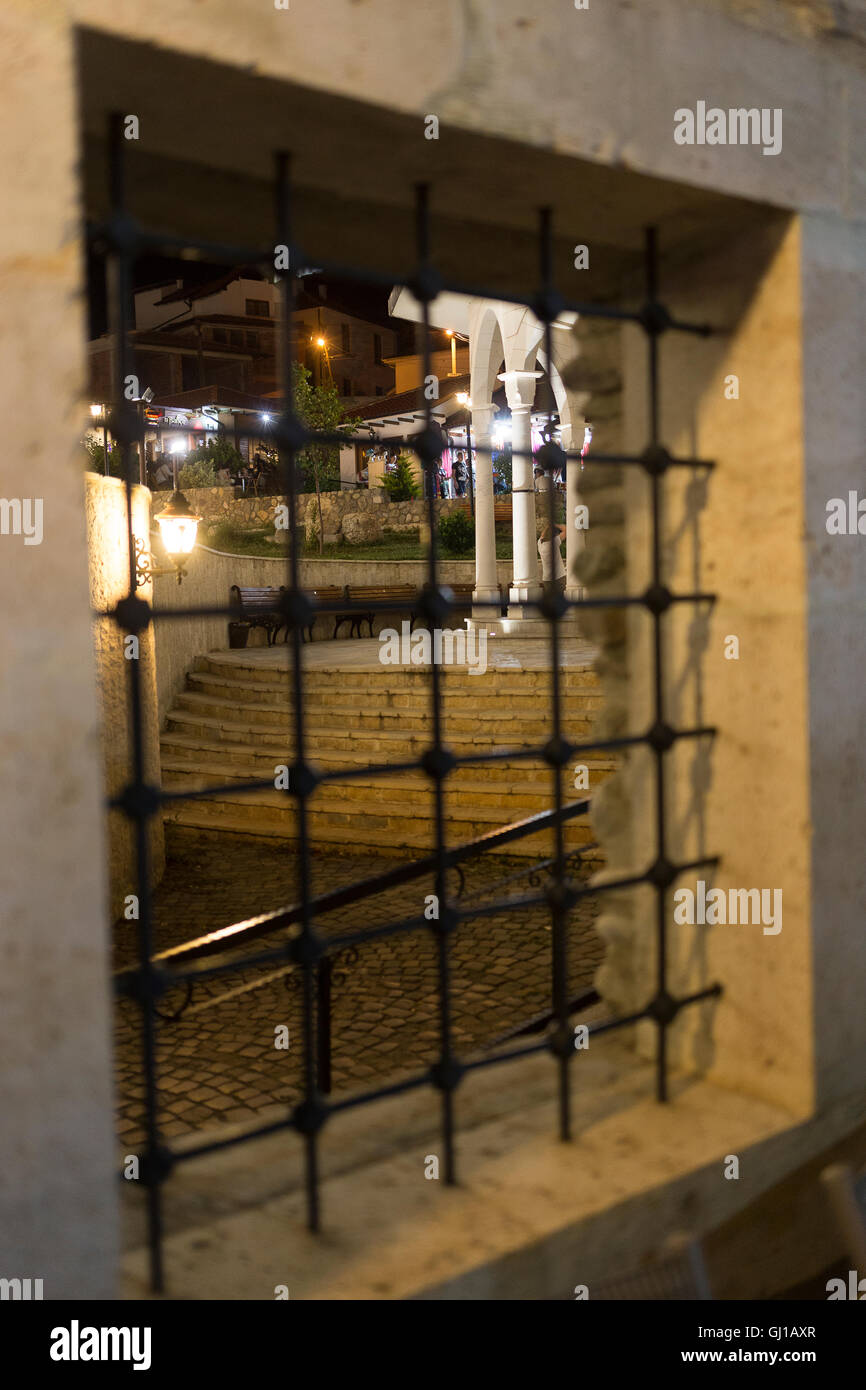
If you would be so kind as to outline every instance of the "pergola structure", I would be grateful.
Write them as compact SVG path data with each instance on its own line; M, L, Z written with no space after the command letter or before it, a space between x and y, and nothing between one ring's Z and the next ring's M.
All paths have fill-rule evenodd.
M151 404L155 416L152 420L145 417L145 437L155 441L160 451L185 453L220 430L243 457L249 452L249 442L260 439L262 423L276 415L279 407L274 401L221 385L207 385L199 388L154 398Z
M498 381L504 385L512 427L512 483L513 568L507 616L500 624L490 622L488 609L474 608L472 620L483 622L489 629L527 636L547 630L530 605L538 602L542 594L537 547L535 493L531 444L531 419L538 379L546 372L558 413L560 442L566 451L583 432L582 399L569 393L562 378L566 363L575 356L574 313L563 314L552 326L552 361L546 360L543 325L527 307L496 300L471 298L445 293L434 302L431 326L452 328L468 336L470 348L470 402L472 434L477 453L475 492L476 542L476 579L473 597L477 604L493 602L500 596L497 580L492 455L493 426L496 409L493 400ZM577 469L566 469L567 597L577 599L583 594L574 577L574 563L585 533L574 525L578 502ZM408 288L396 287L389 300L390 314L421 322L422 309Z

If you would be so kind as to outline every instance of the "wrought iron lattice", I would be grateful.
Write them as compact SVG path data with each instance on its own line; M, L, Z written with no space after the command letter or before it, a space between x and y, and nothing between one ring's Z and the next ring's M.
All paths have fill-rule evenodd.
M318 1137L323 1126L345 1110L429 1084L440 1091L445 1181L457 1182L454 1095L466 1073L549 1050L558 1069L558 1128L560 1139L570 1140L570 1064L575 1055L569 1020L575 1001L569 997L566 929L570 912L584 897L648 883L656 890L656 969L652 996L641 1011L588 1024L591 1036L651 1019L657 1027L656 1088L659 1101L668 1099L667 1032L682 1007L720 994L717 983L685 997L673 997L668 986L666 910L669 889L682 872L718 863L716 855L679 863L670 857L666 810L666 756L678 739L714 736L713 727L673 728L665 711L664 620L672 605L712 603L712 593L672 593L665 583L661 555L661 500L667 469L711 470L709 460L672 457L659 440L659 338L665 331L710 334L708 326L676 321L658 300L656 236L648 229L645 244L646 300L639 310L567 300L552 283L552 211L539 210L539 288L528 300L477 285L447 282L437 273L431 242L430 189L422 184L415 188L417 259L413 275L386 275L315 260L325 273L385 287L407 282L420 305L423 376L431 375L430 304L443 290L528 306L543 325L545 360L552 363L552 325L564 311L640 325L647 343L651 435L641 455L593 453L593 467L628 466L645 471L651 487L652 574L645 593L573 600L548 592L533 606L549 622L552 736L542 745L458 758L444 738L442 673L434 660L430 667L431 743L418 761L319 773L307 760L302 635L317 613L344 612L353 605L311 601L300 585L297 545L288 548L286 583L274 609L286 627L295 753L287 792L297 809L298 904L155 956L148 828L161 807L175 800L274 788L272 780L172 792L148 783L145 766L143 693L139 663L128 662L132 779L110 805L123 811L134 825L139 905L137 967L119 973L116 988L139 1004L145 1093L142 1179L146 1185L151 1279L155 1292L164 1288L162 1186L176 1164L280 1130L295 1129L304 1144L308 1226L317 1231L321 1224ZM477 904L448 894L448 871L467 857L467 848L446 845L444 801L446 781L459 766L541 756L550 768L552 809L508 829L499 839L516 839L545 827L554 830L554 854L530 874L530 890L519 903L548 906L551 920L550 990L552 1027L544 1037L496 1048L479 1060L462 1060L454 1049L451 1013L451 943L461 921L514 907L514 897ZM195 981L276 961L295 965L302 979L303 1097L284 1119L174 1153L161 1138L156 1046L158 1024L177 1016L158 1007L166 994ZM310 871L309 801L317 786L327 781L422 769L434 788L434 841L430 857L414 867L432 871L440 907L438 920L415 917L326 939L316 931ZM434 932L438 974L439 1056L430 1069L387 1086L332 1101L317 1021L317 1001L329 1001L334 961L349 970L359 948L384 934ZM134 261L143 254L195 251L214 261L274 266L274 249L189 241L148 228L131 218L126 203L123 118L115 114L109 123L110 213L90 234L109 266L111 325L117 347L111 430L121 450L126 488L129 583L127 594L109 614L123 634L139 635L152 623L237 614L230 606L159 609L137 594L132 508L141 426L134 404L126 400L121 385L133 369L129 319ZM572 608L641 607L650 613L653 632L653 707L645 733L572 744L562 734L561 620ZM655 767L655 858L645 871L592 886L571 878L564 837L565 822L588 809L588 801L565 803L562 770L575 753L621 750L638 744L651 748ZM267 438L277 442L290 537L297 536L297 452L310 443L370 445L370 438L308 431L294 410L292 370L295 273L280 278L282 409ZM430 552L417 608L433 629L451 612L451 594L440 583L434 486L427 487ZM288 153L275 155L275 246L288 248L290 267L305 264L292 238L292 183ZM427 400L421 434L387 442L415 452L431 476L444 446ZM581 466L581 455L548 441L536 456L549 474ZM284 933L280 945L263 950L225 951L273 931ZM555 525L555 489L547 491L550 525ZM538 1032L537 1019L505 1037ZM364 601L363 610L384 611L388 603ZM499 611L498 601L474 604ZM400 869L382 878L400 881Z

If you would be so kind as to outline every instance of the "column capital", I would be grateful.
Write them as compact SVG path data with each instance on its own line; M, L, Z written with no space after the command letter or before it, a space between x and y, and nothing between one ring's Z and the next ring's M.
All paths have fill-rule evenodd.
M543 375L539 370L515 371L499 373L497 378L505 385L507 401L510 411L531 409L534 401L536 381Z

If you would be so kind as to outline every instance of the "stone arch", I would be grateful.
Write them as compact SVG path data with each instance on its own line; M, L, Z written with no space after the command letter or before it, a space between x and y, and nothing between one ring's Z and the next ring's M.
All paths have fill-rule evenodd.
M492 403L500 366L505 359L504 338L495 306L490 301L478 299L470 303L468 328L470 348L470 394L474 407L481 408Z
M567 429L571 440L570 432L582 416L577 403L569 392L562 377L561 352L557 352L557 345L554 340L552 355L553 360L549 361L543 346L537 349L536 357L539 367L546 372L552 389L564 438Z

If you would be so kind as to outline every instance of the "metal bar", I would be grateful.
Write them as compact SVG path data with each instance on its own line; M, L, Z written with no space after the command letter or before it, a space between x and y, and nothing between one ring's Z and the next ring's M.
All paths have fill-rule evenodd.
M224 617L230 620L237 618L237 609L229 607L206 606L186 609L163 609L151 608L149 616L151 621L169 621L193 617ZM352 612L394 612L393 600L347 600L342 604L332 600L317 606L316 611L321 613ZM646 606L646 595L616 595L598 599L564 600L570 608ZM670 594L670 603L715 603L716 595L711 593ZM115 609L94 611L94 616L114 620L122 625L122 615ZM492 610L499 610L502 604L496 600L490 600L474 605ZM280 606L266 612L282 613L284 609ZM528 603L524 606L539 608L540 604Z
M134 822L138 907L139 996L145 1089L144 1104L145 1153L148 1248L151 1286L155 1294L164 1291L162 1244L163 1233L156 1041L155 985L151 957L153 953L151 884L150 819L144 751L144 717L140 662L135 659L127 661L131 709L130 732L133 777L130 797L124 809ZM133 525L133 496L135 459L133 445L138 426L124 393L134 365L129 346L128 317L132 296L132 254L122 237L113 236L109 261L109 307L115 351L113 435L116 446L119 437L126 505L128 576L128 600L136 594L136 564ZM123 115L115 112L109 117L109 187L112 233L124 225L127 219L124 155Z
M434 780L435 882L438 911L434 924L439 983L440 1058L434 1079L441 1092L445 1183L452 1186L456 1181L453 1090L457 1083L451 1040L449 934L450 930L446 875L447 868L444 815L444 779L447 773L444 757L442 726L441 670L434 660L430 666L433 746L427 768ZM417 288L422 308L421 337L422 379L428 380L431 373L429 294L424 292L424 281L431 271L429 185L420 182L416 187ZM438 590L438 548L436 502L438 490L438 463L442 451L435 446L431 403L425 394L424 410L426 445L422 462L427 464L429 545L428 562L428 594L431 598Z
M197 238L192 239L139 224L136 230L138 249L158 251L170 256L195 249L216 262L272 266L272 248L246 247L237 244ZM381 271L315 256L315 267L323 274L339 279L350 279L362 284L391 290L397 285L412 286L413 274L404 270ZM589 302L559 297L558 313L576 313L584 317L608 319L623 322L639 322L639 312L600 302ZM492 299L519 306L528 304L526 296L497 286L487 286L443 277L440 291L476 298ZM671 317L666 325L669 330L711 337L715 331L712 325L679 320ZM89 224L88 235L97 244L106 237L106 225L97 222ZM293 266L300 249L286 241Z
M316 946L310 911L310 850L305 769L305 735L302 664L302 627L298 613L290 629L292 638L289 677L293 698L296 761L301 772L297 811L297 868L301 901L300 921L302 942L303 1062L304 1090L303 1122L308 1228L317 1232L320 1224L318 1177L317 1128L320 1111L317 1092L314 1028L314 954ZM289 534L292 538L287 563L289 592L297 602L300 590L297 546L293 543L297 533L296 460L293 369L294 363L292 330L297 266L291 252L288 273L281 277L280 371L283 405L279 435L279 458L289 516ZM276 159L276 245L291 247L292 215L289 154L280 151Z
M568 1065L573 1052L566 1044L568 1017L567 909L565 876L564 830L561 819L557 818L554 828L554 884L549 897L551 912L551 978L552 1012L557 1024L553 1045L558 1064L559 1110L559 1131L561 1140L566 1143L571 1137L570 1097ZM565 745L562 736L562 695L559 621L567 607L557 602L555 557L561 555L559 530L556 514L556 494L552 467L547 467L547 522L552 570L542 610L548 616L550 633L552 733L549 750L554 808L558 813L563 805L562 772ZM552 217L551 208L541 208L539 219L539 265L540 275L538 310L543 319L545 352L548 372L548 387L552 390L553 360L552 318L554 311L550 306L554 303ZM553 414L548 419L548 442L552 438Z
M649 326L647 330L650 445L655 447L660 441L660 418L658 344L658 334ZM661 1001L667 994L666 887L660 880L656 886L656 997ZM656 859L660 866L666 862L665 750L659 746L654 749L656 817ZM653 688L654 722L660 727L664 721L662 612L652 611L653 644ZM650 476L651 506L652 586L658 589L662 583L661 540L661 478L656 472ZM656 228L649 227L645 235L645 263L648 317L657 305L658 271ZM662 1011L657 1018L657 1099L664 1103L668 1098L667 1053L667 1018Z

